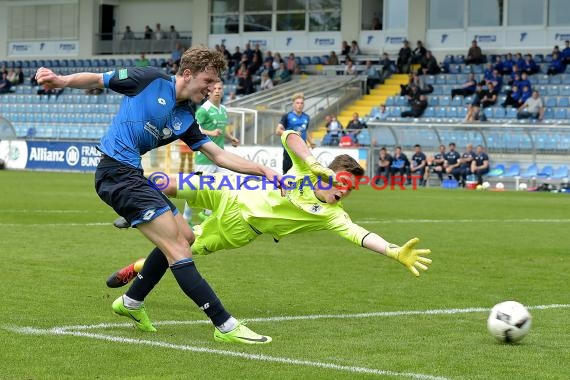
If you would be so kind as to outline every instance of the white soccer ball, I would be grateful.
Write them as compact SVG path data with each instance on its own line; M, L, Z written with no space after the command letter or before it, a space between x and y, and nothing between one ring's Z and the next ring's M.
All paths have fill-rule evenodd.
M500 182L498 182L495 186L495 188L499 190L503 190L504 188L504 184Z
M490 183L486 181L485 183L484 181L482 185L483 189L487 189L490 188L491 184Z
M526 191L528 187L529 186L525 183L520 183L519 186L519 190L524 191Z
M488 318L487 324L488 330L492 336L502 342L509 343L517 342L523 339L529 332L531 325L531 316L527 309L520 303L515 301L505 301L494 306L492 309Z

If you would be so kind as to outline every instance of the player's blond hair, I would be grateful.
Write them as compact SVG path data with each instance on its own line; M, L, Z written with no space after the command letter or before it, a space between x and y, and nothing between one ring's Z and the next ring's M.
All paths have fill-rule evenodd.
M294 93L291 98L291 99L293 102L297 99L299 99L299 98L304 100L305 98L304 93L300 92L296 93Z
M216 50L211 50L203 46L196 46L198 47L193 47L185 51L181 57L179 69L177 74L180 75L186 70L190 70L193 75L195 75L209 68L211 68L216 71L219 75L227 69L227 63L222 53Z
M364 170L356 160L350 156L346 154L341 154L343 155L336 156L333 160L328 167L337 173L342 172L347 172L352 174L356 176L364 176Z

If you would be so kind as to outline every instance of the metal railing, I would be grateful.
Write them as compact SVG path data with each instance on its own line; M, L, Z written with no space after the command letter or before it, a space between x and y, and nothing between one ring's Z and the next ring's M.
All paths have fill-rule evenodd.
M135 33L133 38L124 39L123 33L103 34L96 34L97 39L95 43L94 50L94 55L119 54L163 54L165 53L170 54L175 48L177 41L187 48L191 46L192 39L191 32L180 32L178 38L170 38L167 32L165 38L159 39L153 38L149 39L145 39L144 33Z

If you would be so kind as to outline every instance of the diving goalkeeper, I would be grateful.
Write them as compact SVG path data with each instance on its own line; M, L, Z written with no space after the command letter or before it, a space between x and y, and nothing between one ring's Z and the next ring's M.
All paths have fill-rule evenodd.
M180 190L175 178L171 178L169 185L164 191L166 195L186 200L189 205L213 210L212 216L194 229L196 239L192 247L195 255L203 255L226 249L233 249L247 245L262 234L271 234L276 241L287 235L310 231L330 230L355 244L387 256L401 263L415 275L419 277L419 270L427 270L431 260L423 256L431 253L430 249L414 249L420 239L414 237L401 247L390 243L378 235L352 222L348 215L344 210L340 201L351 193L352 188L348 185L332 186L319 186L318 177L324 178L335 177L338 172L353 179L343 184L356 184L355 176L362 176L365 170L351 157L347 155L336 156L327 169L319 164L311 154L306 144L296 132L286 131L282 136L282 142L292 158L293 167L289 174L295 177L294 182L288 184L285 196L277 189L258 187L254 190L243 189L233 190L213 184L212 189L199 187L199 176L190 177L191 187L186 182ZM152 277L145 276L143 263L140 260L114 273L107 281L108 287L119 287L129 282L142 270L135 283L152 281ZM146 295L150 292L156 283L148 283L142 287L149 289ZM224 175L213 174L214 181L219 182ZM308 178L314 186L306 187Z

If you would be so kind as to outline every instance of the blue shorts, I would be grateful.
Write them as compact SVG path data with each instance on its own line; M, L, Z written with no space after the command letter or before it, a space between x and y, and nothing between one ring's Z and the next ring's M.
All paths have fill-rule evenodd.
M114 209L116 213L123 217L134 227L139 224L148 222L170 210L175 215L179 212L172 202L161 192L155 188L149 185L148 179L143 174L143 170L126 165L107 156L103 155L95 173L95 186L98 196L106 203Z

